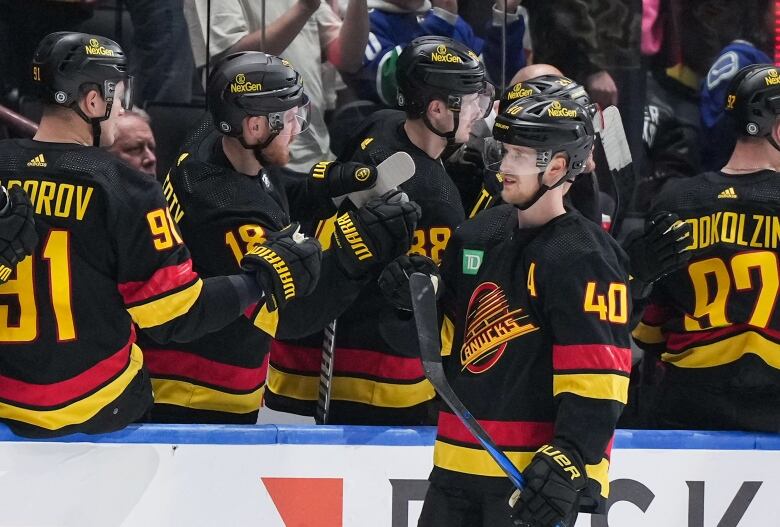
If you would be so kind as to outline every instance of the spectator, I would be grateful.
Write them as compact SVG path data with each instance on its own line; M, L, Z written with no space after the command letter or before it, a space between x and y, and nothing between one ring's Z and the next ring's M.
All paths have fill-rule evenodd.
M288 167L299 172L307 172L317 161L334 158L329 149L329 138L324 119L325 98L321 68L323 57L340 71L355 72L360 68L362 55L368 39L368 17L366 0L350 0L343 22L328 5L317 0L275 0L271 1L243 0L215 3L211 7L211 21L207 20L208 0L185 0L185 14L187 18L196 66L206 66L206 46L208 41L210 58L220 57L230 52L249 50L262 51L282 56L293 64L303 77L312 108L310 131L300 137L292 146L292 159Z
M493 8L492 29L486 42L475 35L468 23L458 16L458 0L369 0L371 29L362 69L352 82L358 88L358 96L391 106L396 106L397 84L395 80L396 61L403 47L418 36L433 35L452 38L483 56L489 77L493 84L501 84L502 50L501 31L497 30L503 23L504 0L498 0ZM523 67L531 51L530 35L527 29L527 14L517 0L506 0L508 14L506 71L510 73Z
M127 111L117 120L114 143L107 149L135 169L156 178L156 157L155 152L156 146L155 139L150 126L150 116L141 109Z

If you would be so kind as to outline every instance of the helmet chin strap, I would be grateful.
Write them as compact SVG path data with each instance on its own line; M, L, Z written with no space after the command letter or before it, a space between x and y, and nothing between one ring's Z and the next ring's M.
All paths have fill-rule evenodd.
M91 125L92 137L92 146L99 147L102 133L101 124L107 117L97 118L91 118L87 116L77 104L73 104L72 109L86 122ZM111 106L110 101L107 105L107 113L110 114Z
M558 187L565 183L569 179L565 176L563 177L552 186L548 186L542 183L543 178L546 170L537 173L539 188L536 193L527 201L521 204L515 204L514 207L521 211L529 210L547 191Z

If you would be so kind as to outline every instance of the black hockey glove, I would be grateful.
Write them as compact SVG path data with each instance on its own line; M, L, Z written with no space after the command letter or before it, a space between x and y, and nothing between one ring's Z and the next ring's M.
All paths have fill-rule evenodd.
M293 224L280 231L272 234L264 244L253 247L241 260L241 269L254 274L263 292L268 311L273 311L284 306L289 300L309 295L314 289L319 279L322 254L320 244L316 239L308 238L297 232L299 225Z
M15 186L8 191L9 208L5 216L0 217L0 283L4 283L9 277L11 272L17 264L27 256L32 254L38 242L38 238L33 217L33 207L28 197L21 187ZM4 188L0 192L5 192Z
M523 491L516 490L512 495L509 502L512 509L511 516L515 525L525 527L554 527L558 525L565 527L573 527L578 512L580 491L585 487L587 478L584 466L578 454L555 445L549 444L541 447L536 453L528 467L523 472L527 486Z
M347 276L354 279L358 278L401 255L407 252L411 246L415 228L421 214L420 208L416 203L409 201L405 193L393 189L380 197L371 200L359 209L341 214L336 220L333 241L339 263Z
M321 161L314 165L310 171L309 190L319 197L324 199L336 197L359 191L370 189L376 184L378 173L376 167L359 163L351 162L342 163L331 161Z
M690 260L692 254L685 249L690 245L692 228L689 223L680 221L678 215L670 212L659 212L647 222L643 233L630 236L625 243L625 249L630 259L631 274L633 278L631 285L633 298L642 298L648 294L650 285L670 273L680 268Z
M430 275L434 284L437 300L441 295L442 290L441 283L441 278L438 267L433 260L425 256L414 254L399 256L384 268L379 277L378 284L386 300L396 308L406 311L412 311L411 296L409 285L409 277L416 272Z

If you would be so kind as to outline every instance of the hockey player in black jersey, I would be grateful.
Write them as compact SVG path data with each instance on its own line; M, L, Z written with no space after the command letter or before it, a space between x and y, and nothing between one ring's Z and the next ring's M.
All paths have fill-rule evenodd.
M587 110L572 100L540 96L519 99L506 106L495 120L487 164L503 174L502 205L487 210L458 228L446 250L442 266L444 291L441 303L444 319L442 351L449 382L471 413L524 474L527 486L511 509L508 500L512 485L495 462L453 414L445 408L440 411L431 482L419 521L420 526L491 526L532 525L536 527L573 526L579 511L602 513L608 492L608 466L614 428L626 399L631 358L628 324L631 309L626 254L602 228L563 206L564 185L582 171L593 146L594 132Z
M492 104L492 86L486 82L484 66L473 51L452 39L440 37L421 37L412 41L400 54L397 65L398 102L403 111L388 110L375 113L355 136L351 160L377 165L396 152L401 151L410 154L416 165L414 176L400 186L422 208L422 214L409 255L402 260L406 266L430 271L439 262L452 232L465 218L457 188L444 170L440 157L447 145L465 142L475 121L484 117ZM338 320L329 422L347 424L425 424L431 422L431 402L435 393L423 375L412 320L401 320L395 316L395 308L382 297L378 284L374 280ZM301 341L272 343L266 404L274 409L311 415L317 395L322 334L318 333ZM333 221L320 225L320 242L327 243Z
M196 272L158 184L96 146L111 144L116 120L129 105L131 82L126 75L126 59L118 44L95 34L51 33L40 42L30 72L46 107L35 138L0 142L0 183L13 190L23 187L32 202L36 230L40 243L32 256L20 261L0 289L4 305L0 313L0 420L22 435L49 437L75 432L98 433L116 430L140 418L152 405L152 391L140 348L136 345L135 326L162 342L187 340L224 327L262 296L273 305L309 293L318 279L321 254L317 241L281 236L253 249L242 261L249 271L203 279Z
M18 185L9 191L4 187L0 187L0 284L5 283L9 278L17 263L33 253L38 241L33 215L33 207L24 191Z
M164 192L173 215L192 254L194 268L205 277L237 272L243 252L251 252L267 239L287 230L290 222L326 217L336 212L331 198L372 187L378 175L373 166L356 163L320 162L306 175L283 168L289 159L289 145L307 125L308 100L301 77L286 60L259 52L244 52L228 56L217 65L208 83L209 114L187 139L177 162L164 181ZM271 310L263 303L253 306L242 317L223 329L188 343L170 343L162 347L143 339L142 345L154 387L155 405L150 418L158 422L186 422L255 423L263 395L270 338L302 337L325 326L351 303L377 267L408 251L419 210L413 203L402 201L399 193L369 201L363 208L340 215L334 242L323 256L321 281L307 300L291 302L279 311Z
M766 63L740 69L730 84L725 101L725 110L740 136L728 162L719 172L709 172L668 185L654 201L651 210L672 210L693 228L689 265L665 277L656 285L642 322L634 333L635 340L644 348L651 363L642 371L655 372L657 385L642 399L649 426L663 428L741 430L780 433L780 343L780 316L777 305L779 287L780 215L777 208L780 191L780 69ZM643 390L654 381L646 379Z

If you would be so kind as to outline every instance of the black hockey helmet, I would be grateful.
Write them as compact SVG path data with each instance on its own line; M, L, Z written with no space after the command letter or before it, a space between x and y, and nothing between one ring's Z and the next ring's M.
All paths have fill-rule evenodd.
M464 45L450 38L435 36L423 36L415 39L404 48L398 59L396 67L396 77L398 88L397 100L398 106L414 117L422 117L429 129L438 135L452 141L458 128L458 115L461 109L464 95L477 94L479 108L485 118L490 111L495 92L493 87L486 79L484 66L475 52ZM426 114L427 106L433 100L442 100L455 115L455 126L451 132L442 132L434 128L428 121Z
M276 136L286 131L291 134L300 133L308 127L309 119L309 100L304 91L302 77L287 60L261 52L247 51L229 55L219 62L209 77L207 89L208 106L216 128L225 135L239 138L243 145L242 122L246 116L266 116L271 133L267 141L259 147L264 149Z
M548 190L556 187L582 173L593 147L595 135L592 119L585 107L575 101L562 98L538 95L515 101L507 106L497 115L493 130L493 137L486 139L483 152L486 168L500 172L500 166L506 152L505 144L528 147L535 150L540 189L530 202L517 207L524 210L530 207ZM568 159L566 175L552 185L541 184L546 167L557 153L565 153Z
M724 112L732 118L739 132L743 135L758 137L769 137L770 142L774 143L770 135L776 118L780 113L780 70L771 64L753 64L740 69L731 81L726 96Z
M592 118L597 112L597 107L591 100L584 87L567 77L558 75L542 75L525 81L519 82L509 87L503 95L499 105L499 113L507 106L518 99L536 95L552 96L575 101L587 109Z
M127 75L127 62L125 54L117 43L102 36L73 32L56 32L48 35L40 42L33 57L31 74L35 90L43 102L71 108L83 119L93 125L93 143L98 147L100 136L100 121L107 119L111 113L117 84L123 81L125 86L124 95L121 103L124 108L129 110L132 106L132 78ZM95 84L106 102L105 115L101 118L88 118L78 106L82 86Z

